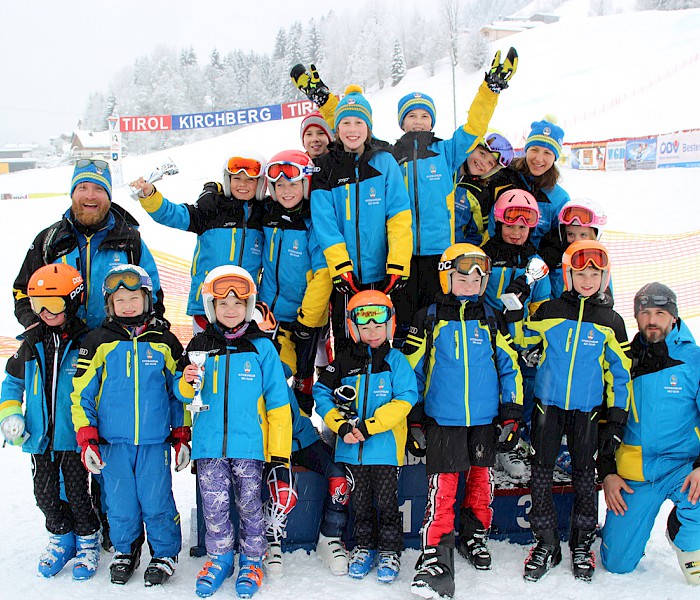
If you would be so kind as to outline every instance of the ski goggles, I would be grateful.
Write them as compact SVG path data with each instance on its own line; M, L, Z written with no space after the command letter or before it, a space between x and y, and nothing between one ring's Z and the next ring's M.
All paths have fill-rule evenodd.
M507 207L501 216L500 220L507 225L515 225L519 223L523 224L530 228L534 228L538 223L539 219L539 212L533 208L522 206L515 206L513 207Z
M609 268L609 261L607 253L600 248L583 248L572 253L570 259L570 265L573 270L579 271L584 269L590 265L598 269L603 270Z
M109 164L105 161L100 159L78 159L75 163L75 167L83 168L87 167L92 164L99 169L105 170L109 168Z
M499 146L499 137L493 135L484 139L483 144L492 154L497 155L498 164L502 167L508 167L514 158L514 153L512 147L508 146L508 147Z
M357 307L350 312L350 319L358 326L366 325L373 321L377 324L384 324L390 321L393 316L393 309L387 306L379 305L369 305Z
M228 159L226 169L229 174L234 175L242 172L250 178L259 178L262 173L262 166L259 160L251 158L236 156L234 156Z
M563 208L559 215L559 220L560 224L567 225L578 224L576 225L594 227L598 225L605 225L607 221L607 216L598 216L591 210L583 206L577 206L568 206Z
M283 177L290 182L299 181L310 174L310 170L308 168L296 163L290 162L276 162L269 164L266 168L266 176L269 181L276 182Z
M257 292L252 281L244 277L233 274L228 275L223 275L209 282L203 284L202 293L206 293L210 294L215 298L224 299L232 292L236 297L242 300L249 298L253 294Z
M29 298L31 307L34 313L38 315L44 310L47 310L50 314L58 315L66 310L66 302L64 298L55 296L37 297L33 296Z
M467 254L459 256L452 260L440 261L438 268L439 271L448 271L453 269L464 275L468 275L477 270L483 277L491 272L491 261L489 257L483 254Z
M103 293L111 294L121 287L134 291L139 290L144 287L149 287L150 282L143 277L140 273L132 270L126 270L108 274L104 281L103 288Z

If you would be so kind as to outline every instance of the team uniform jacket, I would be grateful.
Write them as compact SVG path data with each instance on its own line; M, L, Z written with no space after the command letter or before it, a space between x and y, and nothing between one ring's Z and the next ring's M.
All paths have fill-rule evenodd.
M129 331L108 317L102 326L92 331L84 338L80 351L72 398L73 425L76 431L85 426L97 427L101 439L107 443L140 445L164 443L173 428L189 425L189 416L185 415L182 404L173 392L173 383L178 361L182 354L182 347L176 338L159 319L152 319L144 331L132 337Z
M264 249L262 259L263 271L259 299L267 304L279 322L299 320L308 327L324 326L328 318L328 304L332 286L326 262L313 231L308 201L304 200L300 210L289 211L276 202L268 203L263 220Z
M510 167L506 167L498 172L491 178L490 185L493 195L493 203L489 217L488 234L493 238L495 231L495 223L493 213L493 206L501 193L509 189L521 189L530 192L537 200L540 216L538 224L530 233L530 241L538 248L542 237L549 231L558 228L559 223L558 216L561 209L570 199L569 195L562 187L557 184L552 188L547 190L535 189L533 180Z
M478 177L474 177L467 173L461 176L455 187L455 238L454 243L470 243L480 247L488 237L487 232L490 209L491 195L487 181Z
M193 420L192 458L231 458L270 461L271 457L289 461L292 444L292 418L289 402L289 390L282 365L273 342L259 330L254 322L250 322L244 335L236 339L226 339L217 326L209 324L206 330L194 336L186 351L207 351L208 355L204 368L202 402L210 406L209 410L197 413ZM177 375L176 394L182 402L190 404L195 394L192 385L186 382L180 369ZM185 353L181 368L190 363Z
M426 355L428 329L430 325L427 307L417 313L403 350L414 370L418 383L418 393L424 397L424 413L442 426L455 426L466 427L490 424L499 413L500 404L512 403L521 407L523 402L522 378L518 365L518 356L502 316L494 314L498 318L495 345L492 340L482 297L475 301L461 301L456 296L439 293L433 327L433 342L428 355ZM428 360L427 371L424 364Z
M686 325L680 320L662 343L647 345L638 334L631 343L633 362L632 372L634 393L623 441L616 455L617 471L620 476L628 480L652 482L660 479L684 465L700 466L700 349L695 343Z
M42 454L46 451L74 451L78 448L71 418L71 392L73 388L73 377L76 371L80 341L88 328L76 318L66 329L48 327L43 322L17 337L23 341L16 354L7 361L5 378L0 397L0 420L11 414L22 414L22 402L24 401L24 415L26 431L31 435L22 446L23 451L35 454ZM50 397L47 397L47 384L50 391Z
M58 262L62 262L74 267L82 274L85 284L86 297L77 315L92 329L100 325L105 317L102 287L105 276L113 267L123 264L137 264L144 268L152 278L154 294L153 301L158 315L162 315L164 311L157 268L151 253L141 239L136 221L128 212L112 202L106 221L98 227L87 230L74 223L74 218L70 209L64 214L63 219L39 233L28 251L19 273L13 285L15 301L15 315L22 325L27 327L39 319L32 311L26 292L30 277L41 266Z
M536 249L528 239L524 245L520 246L507 243L497 237L489 239L482 248L492 261L492 271L484 295L486 301L498 312L502 312L505 308L500 298L509 284L516 278L525 274L528 262L533 258L539 258ZM551 299L551 290L548 275L532 284L530 296L522 303L530 315L544 302Z
M191 283L187 311L187 315L204 315L201 297L201 288L208 272L216 267L224 265L236 265L245 269L258 281L262 258L262 240L261 220L263 208L262 203L256 200L247 202L225 197L219 183L207 183L195 204L176 204L166 199L157 190L150 196L141 200L141 204L154 220L163 225L197 234L197 241L191 267Z
M339 274L352 271L361 283L372 283L383 280L386 274L409 276L412 244L411 215L408 197L399 168L391 154L381 148L376 140L371 140L361 155L345 152L342 146L335 142L329 144L330 152L315 161L319 170L312 176L311 210L314 229L329 268L331 279Z
M355 388L357 395L355 408L357 415L371 436L358 444L347 444L338 436L335 449L335 461L358 465L382 465L403 466L407 432L406 417L418 399L415 378L407 360L398 350L392 349L386 341L381 347L371 350L365 343L354 344L339 355L321 374L313 389L316 410L331 430L337 433L340 426L347 422L338 410L334 401L334 390L342 385L349 385Z
M608 406L628 410L632 396L629 349L624 322L621 316L613 310L613 299L605 294L598 294L587 298L581 297L575 292L567 291L560 298L543 303L531 318L516 323L516 343L525 347L543 343L543 350L537 369L535 384L535 397L541 400L544 405L553 405L565 410L579 410L583 412L591 412L606 400Z

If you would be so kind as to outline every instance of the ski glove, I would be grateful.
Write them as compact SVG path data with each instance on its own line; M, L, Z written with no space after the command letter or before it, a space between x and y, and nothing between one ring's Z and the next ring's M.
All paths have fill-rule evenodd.
M601 429L599 433L599 454L603 457L613 457L621 444L627 419L627 412L617 407L608 408L607 423L601 425Z
M0 430L7 443L14 445L21 445L24 441L23 437L25 432L25 420L21 414L11 414L0 421Z
M106 464L102 462L98 440L99 438L97 428L92 426L87 426L79 429L77 433L77 441L81 449L81 459L86 469L93 474L99 474Z
M498 452L508 452L514 449L517 445L521 435L520 421L513 419L507 419L497 424L498 442Z
M315 103L318 107L322 107L328 100L330 93L328 88L321 79L315 65L311 64L309 68L310 73L306 71L305 67L301 64L297 64L291 70L290 75L295 85L300 91L306 95L308 99Z
M509 82L517 70L518 60L518 56L516 50L511 47L508 52L505 60L501 63L501 55L500 50L496 52L489 70L485 74L485 81L490 90L497 94L503 90L508 88Z
M384 279L381 285L381 288L384 294L389 294L393 292L398 291L406 287L408 280L408 276L394 275L396 274L391 275L387 274Z
M506 288L505 287L504 293L512 293L518 295L521 302L523 302L530 296L531 290L525 275L522 275L512 280Z
M182 471L190 463L191 450L189 443L191 439L191 428L186 426L185 426L172 429L170 439L175 452L175 471L178 472Z
M415 457L419 458L426 455L426 438L423 426L419 423L409 423L406 448L408 452Z
M359 292L359 288L360 284L356 277L352 271L348 271L337 275L332 281L335 291L340 294L351 296Z
M305 325L298 320L296 320L290 323L289 330L292 334L294 339L302 341L307 341L311 339L315 334L318 330L318 328L309 327Z

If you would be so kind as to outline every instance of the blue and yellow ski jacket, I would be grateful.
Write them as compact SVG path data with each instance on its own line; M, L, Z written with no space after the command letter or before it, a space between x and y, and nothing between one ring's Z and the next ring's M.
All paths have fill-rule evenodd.
M251 459L269 462L273 457L288 462L292 446L292 417L289 402L289 390L282 365L273 342L259 330L254 322L249 322L245 334L235 339L227 339L218 325L209 324L206 330L195 335L190 342L177 374L176 394L183 403L190 404L194 396L194 389L182 376L182 370L189 362L187 351L204 351L209 353L204 366L203 386L201 394L202 401L210 407L208 411L196 413L193 419L192 442L192 458L228 458Z
M365 435L365 441L347 445L339 435L336 440L335 461L353 464L403 466L407 431L406 417L418 400L415 377L407 360L398 350L392 349L386 341L382 346L373 350L363 343L354 344L341 353L321 374L313 389L317 412L332 431L336 433L347 420L339 411L334 401L334 390L343 385L351 385L356 391L355 414L359 420L357 426Z
M72 415L75 431L87 426L97 427L101 439L108 443L116 443L140 445L162 443L169 437L171 428L189 425L189 415L184 415L183 404L174 396L173 383L178 361L182 354L182 346L161 320L152 319L144 331L136 334L109 318L100 326L85 337L81 346L72 395Z

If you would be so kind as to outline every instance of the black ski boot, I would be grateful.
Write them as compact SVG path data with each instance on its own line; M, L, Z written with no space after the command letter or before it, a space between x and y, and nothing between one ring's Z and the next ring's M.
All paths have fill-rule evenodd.
M123 585L127 583L140 563L141 550L144 542L143 533L132 545L132 553L124 554L116 552L114 555L110 564L110 579L113 584Z
M529 556L525 559L524 575L524 579L531 581L538 581L553 567L557 565L561 562L562 557L558 532L552 529L533 531L537 543L530 551Z
M416 565L417 572L413 579L411 586L411 592L424 598L452 598L455 590L454 573L454 549L443 545L425 547Z
M491 569L491 556L486 543L488 536L489 530L483 527L483 525L474 515L470 509L464 509L460 511L460 523L459 544L457 548L459 554L469 561L477 570L487 570Z
M571 560L574 577L587 582L591 582L595 569L595 554L591 549L596 537L596 530L581 530L574 528L571 533L569 544L571 551Z
M164 584L174 573L175 564L177 563L177 556L172 557L152 558L144 574L144 583L146 587Z

